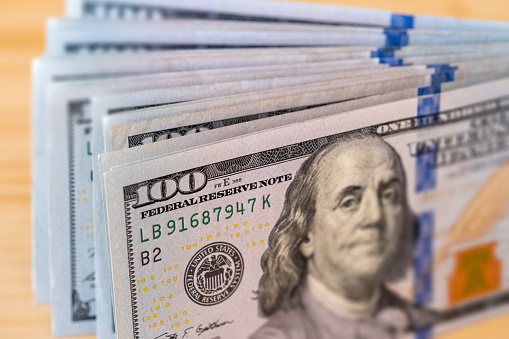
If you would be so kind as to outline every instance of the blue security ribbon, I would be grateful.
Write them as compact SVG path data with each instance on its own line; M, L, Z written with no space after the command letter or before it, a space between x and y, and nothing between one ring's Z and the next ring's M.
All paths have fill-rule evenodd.
M433 85L440 85L441 83L454 81L454 76L455 72L458 68L457 66L453 67L447 64L434 64L430 65L427 65L428 68L434 68L436 73L432 75L432 79L431 80Z
M415 288L414 293L415 303L420 306L432 301L433 291L432 276L433 254L434 219L434 211L426 211L418 215L416 228L417 234L414 247L414 284Z
M414 16L408 15L396 14L392 14L391 19L391 27L397 27L410 29L414 28Z
M398 47L385 47L383 48L379 48L378 50L374 51L371 52L371 57L374 58L378 58L380 63L383 64L387 64L391 66L391 67L402 66L404 65L403 60L404 62L403 58L397 58L396 55L396 51L400 48Z
M435 189L437 184L436 171L435 165L438 149L434 148L433 150L428 149L421 154L416 154L416 165L415 188L416 194ZM438 92L429 96L421 97L418 98L418 108L417 117L440 112L440 87L430 87L419 90L424 91L428 89ZM417 120L417 125L421 124L421 121Z
M392 28L386 28L384 29L384 33L386 37L385 47L400 47L409 45L409 38L408 33L406 28L390 27Z
M419 88L418 91L418 96L422 96L434 94L437 94L441 92L441 88L440 84L436 84L428 87Z
M395 56L395 52L400 48L389 47L385 47L387 48L380 48L376 51L372 51L371 53L371 57L376 58L396 57Z
M454 81L454 73L458 67L453 67L447 64L435 64L426 66L435 70L431 77L431 86L418 89L418 99L417 116L423 116L440 112L440 104L441 84L447 82ZM433 150L422 154L417 154L416 159L416 181L415 192L419 193L430 190L435 189L437 183L435 163L438 152L437 147Z
M400 47L408 45L409 43L408 29L414 28L414 17L409 15L392 14L389 28L384 29L384 33L386 37L385 47Z
M390 57L386 58L379 58L379 62L383 64L387 64L391 66L391 67L402 66L404 65L403 60L402 58L393 58Z
M426 304L432 301L433 293L433 277L432 273L433 263L433 242L435 223L433 211L428 211L418 214L415 227L416 233L413 256L414 266L414 299L416 305L421 306ZM430 327L416 331L416 339L431 339L433 336L433 329Z

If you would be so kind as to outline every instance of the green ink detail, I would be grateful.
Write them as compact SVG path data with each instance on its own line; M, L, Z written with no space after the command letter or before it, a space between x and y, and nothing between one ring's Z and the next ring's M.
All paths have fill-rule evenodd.
M179 231L179 232L183 232L187 230L187 229L184 224L184 217L179 217L181 218L177 219L181 221L181 226L182 226L180 230Z
M237 202L236 205L237 213L241 213L243 215L245 210L243 206L243 203L240 204L240 210L239 207L239 202Z
M143 237L143 233L141 228L140 231L141 243L149 241L149 239L144 239Z
M256 198L253 198L248 200L248 204L251 204L252 201L251 209L251 212L253 212L255 203L256 202Z
M152 226L153 234L153 239L157 239L161 236L161 232L160 230L161 226L158 224L156 224ZM156 228L157 225L157 230ZM156 235L157 233L157 237Z
M271 207L270 204L269 199L270 195L271 194L267 195L267 197L263 196L263 209L265 209L265 204L267 204L269 209Z

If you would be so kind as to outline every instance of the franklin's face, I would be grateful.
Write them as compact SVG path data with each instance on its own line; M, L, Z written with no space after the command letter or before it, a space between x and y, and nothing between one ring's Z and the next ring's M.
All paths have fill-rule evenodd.
M312 261L313 269L320 276L339 274L343 277L354 277L364 279L380 279L390 263L398 246L406 218L406 208L404 198L404 176L399 163L392 150L380 140L358 140L332 151L323 159L320 165L321 170L317 182L316 213L310 230L309 241L300 251Z

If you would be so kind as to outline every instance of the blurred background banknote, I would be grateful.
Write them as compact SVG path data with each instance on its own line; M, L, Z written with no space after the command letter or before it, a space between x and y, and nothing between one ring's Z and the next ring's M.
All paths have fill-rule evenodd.
M509 23L402 14L380 10L311 3L258 0L177 1L143 0L68 0L66 18L49 18L46 27L46 51L32 66L32 144L32 286L38 303L51 303L53 335L97 334L98 338L175 338L207 336L226 338L390 338L409 337L428 338L507 310L506 227L507 94L509 71Z

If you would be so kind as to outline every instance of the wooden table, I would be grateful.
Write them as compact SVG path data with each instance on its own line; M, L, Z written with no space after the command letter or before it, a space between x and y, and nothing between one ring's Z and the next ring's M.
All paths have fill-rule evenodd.
M30 1L26 0L2 0L0 6L0 338L35 338L42 339L51 337L50 324L50 306L36 304L31 290L30 271L31 258L30 253L31 236L30 225L30 60L42 53L44 41L44 19L49 16L62 16L64 11L63 0ZM509 20L509 0L435 0L421 1L399 0L320 0L321 2L386 9L401 12L498 20ZM442 336L441 339L509 339L509 314L465 327L461 330ZM80 338L93 338L93 335Z

